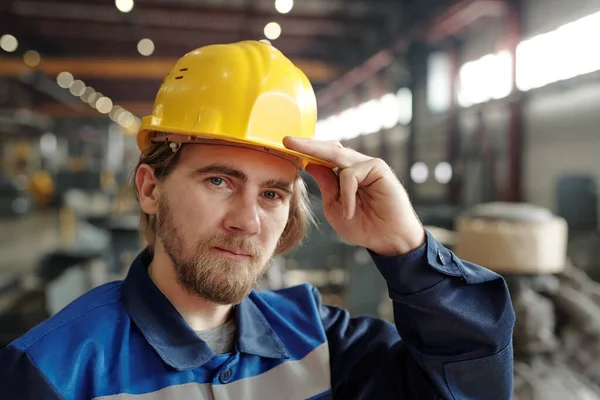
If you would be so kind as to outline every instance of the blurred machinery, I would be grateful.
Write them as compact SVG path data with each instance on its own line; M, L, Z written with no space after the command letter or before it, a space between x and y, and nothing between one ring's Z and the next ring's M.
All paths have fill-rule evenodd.
M508 282L516 314L516 324L513 338L515 353L515 400L589 400L600 399L600 284L592 280L585 272L571 264L567 256L567 243L568 233L566 221L543 208L521 203L488 203L475 207L459 219L457 226L455 254L459 257L485 266L503 275Z

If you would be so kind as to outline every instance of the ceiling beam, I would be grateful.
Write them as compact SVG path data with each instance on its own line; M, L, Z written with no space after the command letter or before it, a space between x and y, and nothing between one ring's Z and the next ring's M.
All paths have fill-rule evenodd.
M175 64L178 59L137 58L121 59L95 58L50 58L44 57L39 66L35 70L51 77L56 77L60 72L67 71L74 75L77 79L94 78L117 79L162 79ZM338 70L321 61L299 60L293 60L296 66L302 70L312 82L328 82L338 75ZM31 73L31 69L25 65L20 58L1 58L0 63L0 76L17 77Z
M397 10L399 6L397 0L390 0L378 1L376 7L373 7L372 2L368 0L301 0L295 2L293 9L294 14L309 15L314 15L333 14L363 18L370 15L384 15L393 10ZM227 10L238 9L244 6L246 0L144 0L144 6L163 6L168 4L171 7L218 8ZM273 0L253 0L254 7L261 12L276 14Z
M149 29L156 27L166 27L199 30L208 30L224 32L246 30L260 35L266 23L275 20L281 25L285 34L293 35L328 36L345 36L351 32L359 33L364 30L377 29L381 26L381 18L336 18L335 14L329 15L298 16L294 13L287 14L265 13L255 12L248 14L247 9L243 8L225 10L214 7L197 10L193 7L179 8L147 8L143 6L137 6L130 16L119 12L113 4L49 1L20 1L14 2L11 12L20 17L24 17L28 19L47 18L63 21L95 22L115 25L130 20Z

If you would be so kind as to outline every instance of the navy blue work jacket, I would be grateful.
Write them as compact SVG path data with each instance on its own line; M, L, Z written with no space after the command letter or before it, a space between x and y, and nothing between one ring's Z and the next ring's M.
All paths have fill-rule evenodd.
M482 267L460 260L428 233L426 244L410 254L400 257L384 257L371 253L372 258L386 281L394 307L395 325L373 317L352 318L345 310L322 304L317 290L308 284L276 291L253 292L235 308L237 332L235 349L232 353L215 355L191 328L152 282L147 273L150 256L146 250L138 256L125 279L100 286L83 295L54 316L15 341L0 353L0 397L5 400L46 399L103 399L107 400L212 399L274 400L293 399L457 399L507 400L511 398L513 383L512 335L514 314L506 284L500 276Z

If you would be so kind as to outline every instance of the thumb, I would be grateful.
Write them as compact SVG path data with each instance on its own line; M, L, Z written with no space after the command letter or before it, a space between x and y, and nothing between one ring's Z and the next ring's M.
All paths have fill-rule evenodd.
M322 166L313 164L309 164L305 169L315 180L318 185L322 195L323 204L330 204L338 198L339 194L339 179L332 169Z

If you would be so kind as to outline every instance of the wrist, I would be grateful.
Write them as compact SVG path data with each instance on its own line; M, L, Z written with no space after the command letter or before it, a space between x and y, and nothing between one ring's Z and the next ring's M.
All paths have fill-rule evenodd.
M370 249L377 254L385 257L402 256L410 253L418 249L426 243L427 237L424 227L419 224L419 226L414 228L409 231L406 231L390 245L379 249Z

